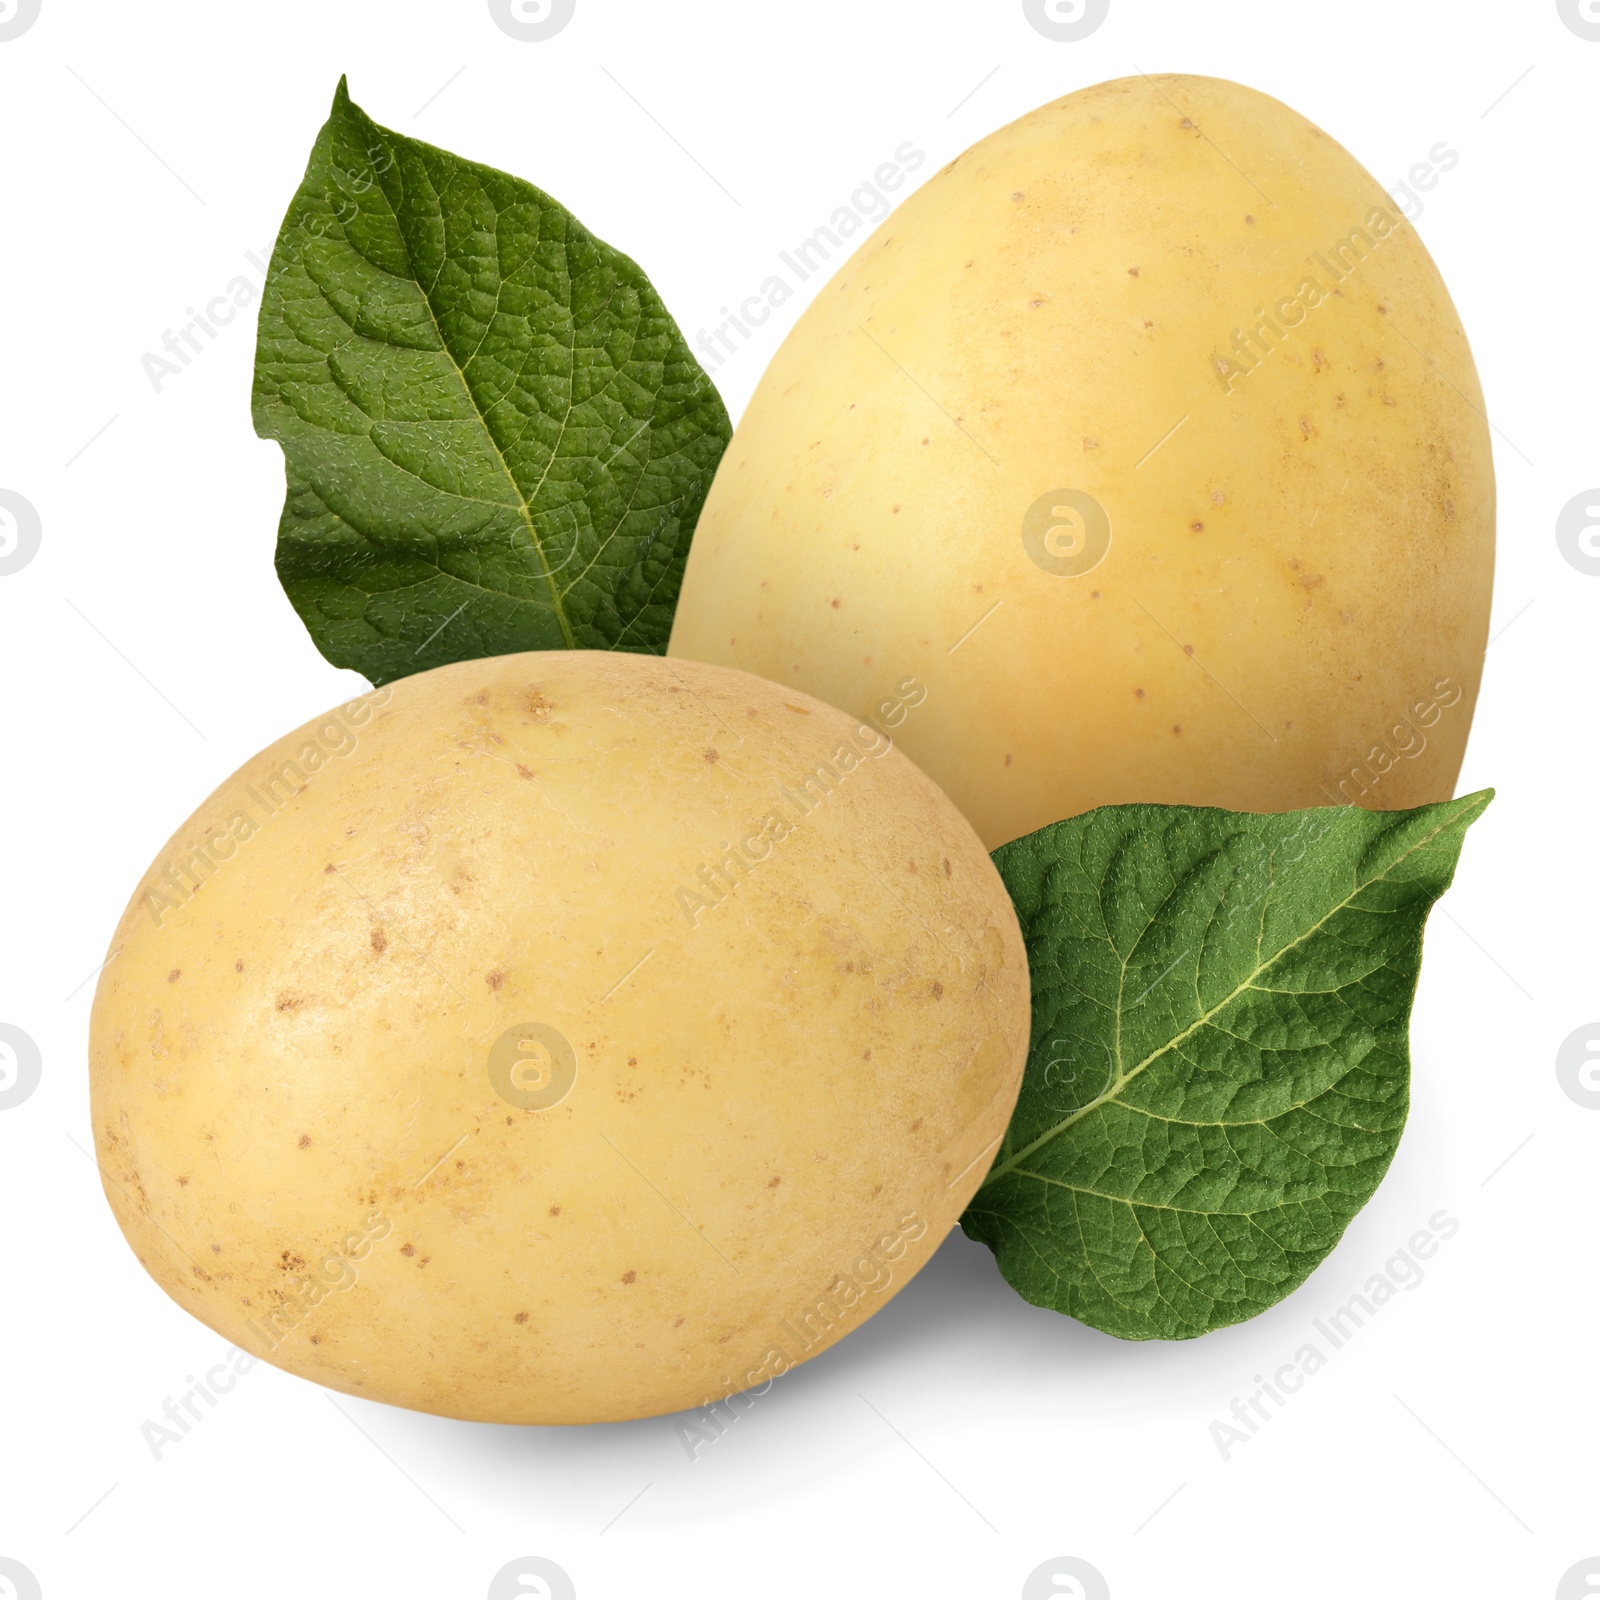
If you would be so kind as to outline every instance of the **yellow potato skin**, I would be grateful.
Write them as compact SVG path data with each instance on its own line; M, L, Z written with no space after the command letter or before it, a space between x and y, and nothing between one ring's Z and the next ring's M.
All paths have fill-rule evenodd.
M1173 75L1112 81L1051 103L981 141L905 200L818 295L779 350L732 437L695 534L669 654L739 666L868 717L907 673L928 689L895 736L957 803L990 847L1096 804L1149 800L1265 811L1347 802L1394 809L1452 794L1476 696L1489 616L1495 501L1489 436L1469 345L1436 267L1393 201L1341 146L1279 101L1221 79ZM1110 516L1110 550L1092 571L1063 577L1033 563L1020 537L1028 507L1061 488L1091 495ZM1359 227L1371 243L1329 255Z
M336 1389L455 1418L563 1424L659 1414L762 1385L856 1327L925 1263L976 1189L1011 1114L1027 1047L1029 996L1025 951L1005 888L968 822L887 738L805 695L717 666L629 655L548 652L456 664L401 681L277 742L216 791L173 838L132 897L98 987L91 1034L92 1118L107 1198L139 1260L175 1301L244 1350ZM495 1040L535 1022L569 1040L577 1078L559 1104L535 1110L497 1093L486 1065Z

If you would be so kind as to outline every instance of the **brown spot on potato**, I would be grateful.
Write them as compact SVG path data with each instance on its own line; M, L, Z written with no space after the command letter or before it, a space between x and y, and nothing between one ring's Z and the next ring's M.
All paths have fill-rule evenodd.
M942 862L943 873L948 877L952 876L953 871L951 863L948 858L944 858Z
M518 1324L523 1324L527 1322L529 1314L525 1311L520 1311L514 1315L513 1321Z
M307 1148L311 1145L312 1141L309 1134L302 1133L297 1142L297 1147L302 1149Z
M416 1253L414 1244L408 1242L401 1247L400 1252L403 1256L410 1257L414 1257Z
M172 969L169 973L167 979L168 983L175 983L181 976L181 969Z
M778 1187L781 1183L781 1176L774 1176L769 1181L767 1186L769 1189Z
M1145 690L1141 687L1136 687L1133 692L1136 698L1142 700L1145 698Z
M526 765L520 763L516 764L516 772L524 779L533 779L535 775Z
M242 973L244 970L244 965L242 959L235 960L234 969L236 973Z
M625 1284L631 1284L636 1281L636 1271L631 1269L623 1274L620 1281Z
M1182 731L1181 725L1172 725L1172 732L1174 736L1181 735Z
M549 1215L553 1217L561 1214L561 1206L551 1206L549 1209Z
M386 935L381 927L373 927L370 936L370 944L373 951L380 954L385 951L387 943Z
M939 981L934 981L931 985L931 993L934 999L942 999L944 992L943 986Z
M279 995L275 1003L276 1010L281 1013L293 1011L305 1003L303 998L286 992Z
M1004 766L1009 767L1012 763L1012 753L1006 753L1004 759Z
M1128 268L1127 271L1128 275L1137 279L1140 275L1140 270L1137 266Z
M175 1180L180 1187L186 1187L190 1181L188 1175L178 1175Z
M485 982L492 991L498 992L505 985L505 974L499 971L495 971L485 975Z

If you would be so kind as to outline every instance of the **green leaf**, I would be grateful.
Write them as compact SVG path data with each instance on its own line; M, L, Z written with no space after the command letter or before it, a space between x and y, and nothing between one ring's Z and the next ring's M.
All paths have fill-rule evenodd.
M688 543L731 428L722 402L642 271L532 185L378 126L351 102L342 80L275 248L259 324L253 407L256 432L283 445L288 482L276 566L289 597L327 659L381 683L451 661L543 647L665 652Z
M1107 806L1006 844L993 856L1014 900L1026 940L1033 986L1033 1041L1018 1106L992 1169L961 1221L965 1232L993 1248L1002 1272L1023 1297L1122 1338L1190 1338L1253 1316L1291 1293L1327 1255L1380 1181L1398 1144L1409 1101L1408 1029L1427 911L1450 882L1466 829L1493 797L1486 791L1456 801L1387 813L1340 807L1269 816L1156 805Z

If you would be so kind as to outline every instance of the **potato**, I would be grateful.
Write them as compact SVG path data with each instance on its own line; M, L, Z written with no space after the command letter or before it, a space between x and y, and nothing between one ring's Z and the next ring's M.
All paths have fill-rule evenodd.
M887 729L964 810L989 847L1104 802L1153 801L1269 811L1349 801L1386 809L1449 797L1462 759L1486 639L1493 557L1494 485L1482 398L1466 339L1436 267L1394 200L1328 135L1266 95L1218 79L1166 76L1115 81L1057 100L980 142L904 201L819 295L781 347L734 433L695 534L669 653L738 666L819 696Z
M485 1421L561 1423L659 1414L762 1385L862 1323L926 1262L982 1179L1017 1097L1028 1032L1028 974L1017 921L997 872L958 810L883 735L808 697L721 667L605 653L538 653L456 664L398 682L278 741L216 791L175 836L142 882L117 930L95 1002L91 1047L94 1129L109 1202L145 1269L179 1304L240 1347L333 1388L426 1411Z

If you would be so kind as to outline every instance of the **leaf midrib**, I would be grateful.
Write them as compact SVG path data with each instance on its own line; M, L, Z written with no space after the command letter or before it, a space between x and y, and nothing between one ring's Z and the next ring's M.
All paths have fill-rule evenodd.
M1457 820L1455 812L1386 866L1381 873L1356 883L1348 895L1334 905L1303 932L1259 963L1239 985L1208 1011L1121 1076L1101 1094L1066 1117L993 1168L979 1187L979 1192L1017 1169L1020 1163L1051 1142L1089 1114L1116 1100L1121 1091L1148 1067L1183 1043L1196 1032L1211 1023L1222 1011L1255 985L1255 980L1295 948L1306 941L1373 884L1387 881L1401 864L1426 847ZM1020 1172L1018 1176L1039 1176Z
M403 225L382 184L374 186L384 197L405 253L412 281L422 296L441 351L457 378L469 406L506 479L550 593L552 607L568 650L576 648L576 641L546 552L532 519L531 510L459 362L448 345L439 322L430 289L424 286ZM568 398L558 438L540 480L541 485L548 474L572 416L575 385L569 382ZM395 158L401 184L405 182L403 164ZM433 194L443 216L443 200L437 188ZM387 132L374 123L369 124L380 138ZM576 325L569 356L575 357ZM385 139L385 147L395 154Z

